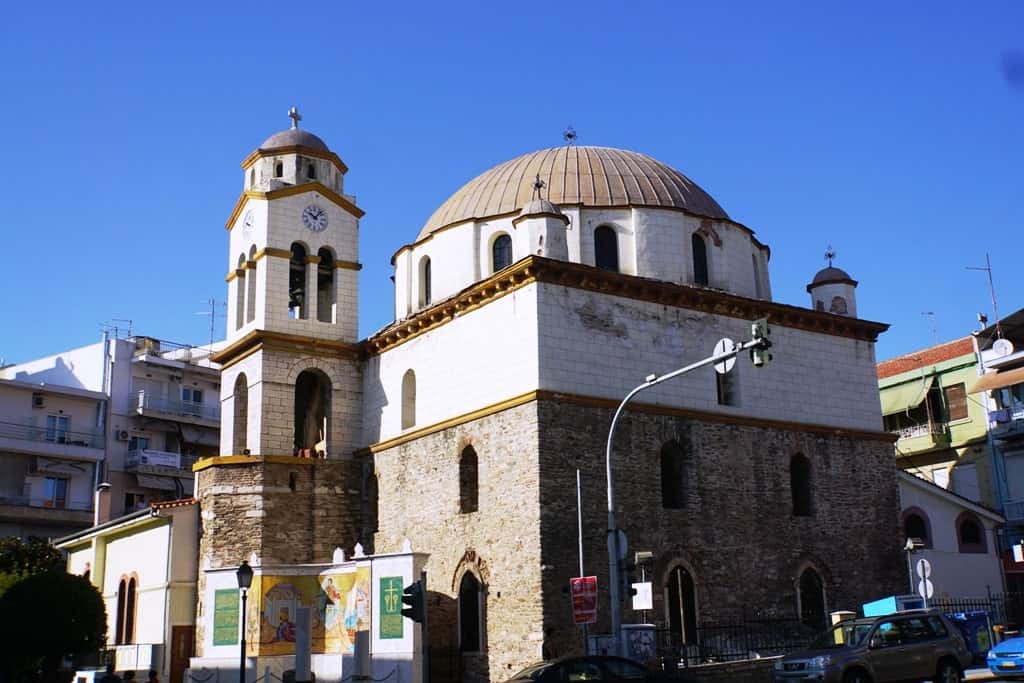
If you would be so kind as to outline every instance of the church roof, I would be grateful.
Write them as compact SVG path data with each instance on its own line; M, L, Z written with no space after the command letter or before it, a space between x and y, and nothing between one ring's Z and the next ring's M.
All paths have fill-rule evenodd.
M546 199L559 205L580 205L591 207L649 206L675 208L708 218L729 220L728 215L716 201L695 183L678 171L659 161L641 153L606 147L562 146L529 153L498 165L465 184L436 210L420 231L417 242L443 227L467 220L515 213L530 202L534 190L533 181L538 176L545 184Z
M849 274L843 270L832 266L828 266L817 273L813 279L812 284L817 284L829 282L834 282L846 280L852 280Z
M306 130L295 128L291 128L276 133L267 138L259 147L260 150L268 150L278 148L300 146L314 149L322 151L330 151L327 145L322 139Z

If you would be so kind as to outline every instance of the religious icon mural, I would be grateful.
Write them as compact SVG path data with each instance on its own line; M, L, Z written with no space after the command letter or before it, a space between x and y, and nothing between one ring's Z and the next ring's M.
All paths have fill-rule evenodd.
M263 575L254 578L252 593L259 601L249 612L247 633L252 635L249 653L260 656L294 654L297 627L296 616L299 607L311 607L312 617L310 640L312 653L339 654L353 654L356 632L370 630L371 595L369 567L358 567L350 571L324 573L317 576L287 576Z

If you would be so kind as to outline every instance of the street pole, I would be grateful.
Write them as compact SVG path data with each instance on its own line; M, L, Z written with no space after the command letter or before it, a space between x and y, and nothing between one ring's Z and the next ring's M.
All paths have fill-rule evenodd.
M583 540L582 509L581 500L581 480L580 469L576 468L576 475L577 512L578 532L578 543L579 577L584 577ZM584 622L582 631L583 637L583 648L585 654L589 654L588 649L588 626Z
M717 354L659 377L652 375L644 382L629 392L619 405L613 416L607 439L606 453L607 518L608 530L610 611L612 626L612 654L623 656L621 633L620 577L618 564L622 553L615 515L615 504L612 471L612 446L615 432L619 417L630 400L642 391L701 367L722 362L733 358L746 349L765 349L771 346L771 342L765 337L759 337L742 343L727 351Z
M247 588L241 588L241 633L239 683L245 683L246 655L246 618Z

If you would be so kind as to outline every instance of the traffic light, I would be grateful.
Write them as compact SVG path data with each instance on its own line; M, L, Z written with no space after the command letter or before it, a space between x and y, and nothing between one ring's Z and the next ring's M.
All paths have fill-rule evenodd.
M424 586L422 580L418 580L403 589L402 601L404 605L408 605L401 610L402 615L418 623L424 623L425 619L425 605Z
M620 561L620 578L622 585L622 592L624 597L631 597L636 595L637 591L632 585L637 583L635 573L638 564L633 560L625 559Z
M767 318L762 318L751 322L751 334L753 341L759 342L750 349L750 357L753 365L757 367L762 367L772 360L772 355L767 351L772 345L770 338L771 333L768 324Z

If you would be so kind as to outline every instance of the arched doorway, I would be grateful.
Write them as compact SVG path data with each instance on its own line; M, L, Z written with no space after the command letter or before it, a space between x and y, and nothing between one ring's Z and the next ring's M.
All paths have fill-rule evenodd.
M327 450L328 418L331 387L329 378L319 370L305 370L296 378L294 408L294 446L296 454L311 456L315 455L326 456Z
M798 582L800 617L801 622L816 629L824 628L826 624L826 606L823 581L818 573L808 566L801 574Z
M695 593L695 585L692 575L685 567L677 565L670 572L666 586L667 605L669 628L674 642L682 644L697 642L697 615Z

